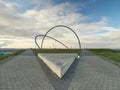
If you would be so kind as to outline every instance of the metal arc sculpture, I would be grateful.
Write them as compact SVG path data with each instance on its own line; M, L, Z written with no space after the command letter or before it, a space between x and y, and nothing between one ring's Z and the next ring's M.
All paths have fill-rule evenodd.
M61 44L68 49L69 49L68 46L56 39L52 37L49 36L45 36L56 41ZM38 43L37 42L37 38L41 36L42 36L42 37L46 35L37 35L35 38L35 42L38 48L40 49L40 47Z
M52 37L47 35L47 34L55 28L62 27L64 27L73 32L76 37L78 41L79 47L81 50L81 45L80 40L78 36L75 32L74 30L67 26L63 25L59 25L55 26L49 29L45 34L46 35L37 35L35 38L35 42L39 49L43 48L43 44L46 37L50 38L56 41L64 46L68 49L69 49L67 45L64 44L56 39ZM44 37L43 38L41 43L41 47L38 45L37 40L37 38L40 36Z
M74 61L74 60L79 59L80 55L79 57L78 53L68 53L70 54L66 53L57 53L53 52L52 54L50 53L44 53L40 52L39 54L38 52L38 56L52 71L60 78L62 78L67 71L70 67ZM42 49L44 41L46 37L51 39L54 40L62 45L68 49L69 49L68 46L56 39L50 36L48 36L48 33L53 30L53 29L58 27L62 27L66 28L74 33L76 37L74 38L77 38L79 45L80 50L81 48L81 46L79 38L75 32L75 31L68 27L63 25L57 25L59 26L55 26L48 30L45 34L46 35L37 35L35 38L35 42L39 49ZM38 37L43 37L41 43L41 48L39 45L37 41Z

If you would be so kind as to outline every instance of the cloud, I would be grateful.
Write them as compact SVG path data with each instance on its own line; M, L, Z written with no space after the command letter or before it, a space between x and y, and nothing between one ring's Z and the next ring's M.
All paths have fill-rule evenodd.
M39 6L39 9L42 8L40 9L44 8L48 8L52 6L53 4L52 0L33 0L29 1L29 0L27 1L30 2L32 4L36 5L38 9Z
M5 40L0 40L0 48L3 47L9 46L12 42L13 44L13 41Z
M75 12L74 9L72 9L69 3L64 3L57 6L54 6L49 9L50 8L45 9L47 8L41 10L35 9L28 10L24 13L20 14L19 12L14 12L17 10L12 10L6 7L7 8L2 8L3 10L6 9L9 11L8 13L7 11L1 14L0 15L1 18L0 25L1 28L5 28L3 29L5 30L0 32L2 33L10 34L11 30L12 30L13 34L11 34L12 35L15 34L13 35L18 35L20 34L22 36L26 36L25 37L29 36L30 32L33 33L34 33L34 31L38 33L38 32L45 33L45 31L46 31L50 28L55 25L62 24L68 25L82 21L83 21L88 17L86 17L81 14ZM3 3L1 4L5 4L4 6L6 5L6 4L7 3ZM71 18L71 20L68 19ZM9 12L11 13L10 15ZM26 34L28 33L28 35ZM25 35L24 34L25 32Z
M92 18L88 16L84 15L76 10L77 10L75 6L68 2L55 5L51 0L47 1L43 3L43 0L39 0L25 1L22 0L21 2L28 2L28 5L30 5L34 4L35 6L33 8L25 10L24 12L20 13L18 9L19 8L24 8L16 2L17 3L12 2L8 2L1 0L0 3L0 33L2 37L6 37L6 35L9 37L13 36L12 37L16 38L15 42L18 39L15 37L20 37L26 39L30 39L34 47L34 45L33 40L34 42L34 37L39 34L45 34L46 31L50 28L56 25L60 25L60 24L69 26L74 29L76 33L77 33L81 40L81 43L83 43L83 47L91 46L96 47L96 45L95 43L99 44L98 46L104 47L105 46L98 43L106 43L107 40L109 43L113 43L111 45L107 44L106 47L119 47L114 44L118 43L120 46L119 40L120 36L119 31L120 33L120 29L115 27L109 26L109 18L105 16L101 16L100 20L99 21L91 22L87 22ZM68 30L61 28L57 28L51 35L59 40L61 40L71 46L71 45L76 46L77 42L74 37L72 32L69 32ZM25 40L20 40L20 42L25 43L28 45L28 41L25 42ZM15 45L14 43L13 47Z

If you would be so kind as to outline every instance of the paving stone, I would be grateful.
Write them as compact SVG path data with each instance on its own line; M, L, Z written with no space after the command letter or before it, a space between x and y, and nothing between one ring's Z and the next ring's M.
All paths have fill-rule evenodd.
M78 63L73 64L73 65L62 79L59 79L54 76L47 71L48 69L44 68L42 62L39 63L37 58L34 55L31 50L29 50L24 53L6 62L0 64L0 90L55 90L79 90L120 90L120 67L104 59L94 55L89 52L85 50L81 55L81 56L80 60L75 61Z
M120 90L120 67L109 62L108 61L101 58L92 54L87 51L84 51L79 62L75 71L75 73L70 85L68 89L69 90Z
M38 61L38 60L32 52L33 51L29 50L24 53L18 56L17 56L11 60L8 61L0 64L0 90L54 90L53 86L52 85L44 72L41 67L39 62Z

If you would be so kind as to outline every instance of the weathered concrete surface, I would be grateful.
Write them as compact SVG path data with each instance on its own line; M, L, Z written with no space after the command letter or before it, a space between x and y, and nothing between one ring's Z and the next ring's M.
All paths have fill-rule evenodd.
M24 53L18 56L17 56L11 60L8 61L0 64L0 90L54 90L54 89L52 85L44 72L41 68L41 66L39 62L38 61L38 60L32 52L33 51L29 50Z
M104 60L104 59L94 55L89 52L85 50L82 54L81 58L78 63L73 78L69 87L68 90L120 90L120 67L116 65L109 62L110 61Z
M77 53L39 53L38 56L39 57L42 59L45 64L47 64L50 69L60 78L62 78L65 73L69 68L77 56L78 56Z

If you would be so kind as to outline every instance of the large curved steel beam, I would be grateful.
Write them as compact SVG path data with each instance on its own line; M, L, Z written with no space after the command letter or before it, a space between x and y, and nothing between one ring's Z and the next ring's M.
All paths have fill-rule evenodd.
M46 36L47 37L54 40L59 43L61 44L68 49L69 49L65 44L52 37L46 35ZM35 38L35 42L39 49L40 49L40 47L37 42L37 38L40 36L43 36L44 38L45 35L37 35Z
M79 45L80 50L81 49L81 45L80 40L78 36L75 32L74 30L73 30L69 27L62 25L58 25L56 26L55 26L48 30L43 37L41 44L41 49L43 47L43 43L45 38L49 32L55 28L59 27L63 27L67 28L73 32L77 38Z

